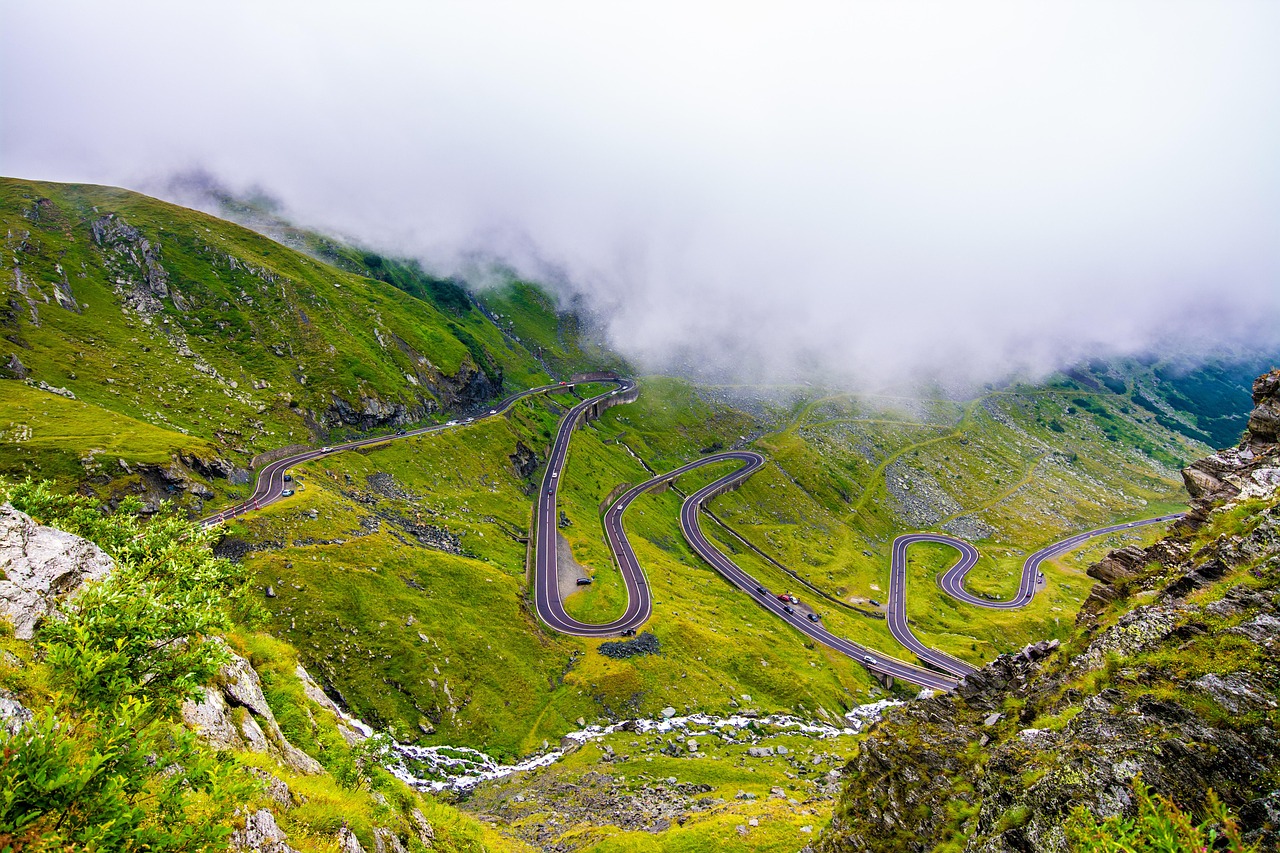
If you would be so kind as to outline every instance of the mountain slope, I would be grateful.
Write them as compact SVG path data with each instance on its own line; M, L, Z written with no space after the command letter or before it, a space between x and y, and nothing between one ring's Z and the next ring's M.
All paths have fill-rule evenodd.
M520 281L476 295L407 263L295 230L288 247L217 219L116 190L4 181L0 198L11 260L3 359L18 379L0 380L0 474L38 474L109 501L125 493L220 506L243 494L252 458L276 447L447 414L578 365L616 365L546 293ZM266 608L271 632L291 642L308 669L356 715L405 742L477 747L506 760L541 752L579 725L678 711L788 713L832 724L854 704L915 692L880 684L860 666L776 623L702 564L678 534L679 491L644 496L625 521L654 591L653 633L660 653L620 659L599 653L600 642L553 635L528 610L525 559L531 500L556 420L584 389L523 401L507 414L441 433L317 459L293 471L296 495L227 526L219 552L242 562ZM901 654L883 620L890 541L901 531L938 527L974 540L985 555L970 580L975 591L1003 597L1025 553L1080 529L1164 512L1182 499L1177 467L1207 450L1196 415L1150 383L1148 367L1101 365L1042 384L991 388L964 400L928 393L881 398L807 389L716 388L665 377L642 377L640 400L611 410L576 433L561 487L561 535L591 586L574 590L565 604L576 617L606 621L622 607L617 572L602 542L599 513L619 488L723 447L750 446L767 454L770 463L740 489L717 498L705 523L710 538L771 589L790 590L818 607L832 630L890 654ZM908 614L921 638L977 664L1042 637L1066 639L1089 586L1083 570L1106 548L1151 541L1144 532L1114 536L1045 566L1048 587L1026 610L995 613L956 606L932 581L953 553L938 545L911 550ZM669 754L649 757L681 785L708 785L708 768ZM736 754L737 772L781 785L798 769L788 761L771 768ZM611 757L590 765L584 753L572 770L626 787ZM764 810L767 832L795 838L809 821ZM717 474L703 469L674 484L686 494Z
M846 770L846 783L831 827L818 846L821 851L937 849L1051 851L1067 850L1066 817L1077 806L1104 818L1133 810L1130 788L1135 776L1188 811L1200 812L1210 788L1239 813L1245 837L1271 850L1280 839L1280 743L1274 734L1280 721L1280 675L1275 651L1280 633L1280 465L1280 372L1271 372L1254 383L1254 410L1243 444L1195 463L1184 475L1196 505L1175 533L1147 548L1115 551L1088 571L1098 581L1064 644L1040 644L1000 658L969 679L958 694L907 704L873 731Z
M0 374L169 432L164 441L187 454L151 486L174 493L197 481L234 493L252 456L279 446L323 441L340 433L385 429L475 407L511 388L547 381L544 360L491 320L487 311L456 283L411 292L365 275L365 268L340 269L225 221L120 189L34 182L0 178L0 227L4 232L6 299L0 314ZM71 438L58 450L18 440L5 456L6 474L47 468L71 480L72 460L104 452L92 440ZM522 324L562 324L552 299L522 301ZM42 438L47 428L38 415L10 421L10 428ZM379 260L379 267L401 269L400 285L412 278L412 265ZM95 474L99 479L122 472L112 465ZM578 347L571 329L565 346ZM122 453L126 464L141 457Z

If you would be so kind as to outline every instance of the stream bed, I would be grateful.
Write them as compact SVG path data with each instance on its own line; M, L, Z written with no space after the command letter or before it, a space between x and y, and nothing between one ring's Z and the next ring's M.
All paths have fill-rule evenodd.
M691 736L731 730L734 738L744 743L779 734L802 734L818 740L857 734L881 718L886 709L903 703L893 700L882 700L856 707L844 715L844 725L835 725L805 720L789 715L748 715L714 716L703 714L677 716L673 713L656 718L630 720L607 725L589 725L564 735L558 748L550 748L515 764L503 764L481 751L466 747L442 745L420 746L393 742L383 760L384 765L400 779L418 789L431 791L466 790L480 783L553 764L580 745L620 731L662 734L676 732Z

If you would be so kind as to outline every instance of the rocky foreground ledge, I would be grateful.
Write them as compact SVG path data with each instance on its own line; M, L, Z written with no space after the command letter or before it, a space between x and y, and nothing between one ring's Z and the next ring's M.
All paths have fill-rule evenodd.
M1078 616L1075 633L1065 644L1041 643L991 662L954 693L902 705L869 734L859 755L845 768L845 784L831 825L815 846L818 851L926 851L948 841L967 851L1067 851L1064 822L1080 805L1102 818L1131 811L1134 776L1189 811L1199 812L1212 788L1239 816L1245 839L1264 849L1280 849L1280 736L1280 382L1280 370L1257 379L1249 427L1240 445L1196 462L1183 471L1193 507L1170 536L1147 548L1130 547L1113 553L1088 570L1099 581Z

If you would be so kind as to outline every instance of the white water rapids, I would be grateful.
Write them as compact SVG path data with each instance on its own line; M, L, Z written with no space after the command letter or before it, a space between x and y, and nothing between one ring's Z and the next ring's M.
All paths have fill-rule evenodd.
M633 732L638 734L679 732L692 736L703 736L730 728L737 733L751 731L756 739L778 734L801 734L820 739L856 734L881 717L886 709L903 703L893 700L883 700L856 707L844 715L845 726L813 722L786 715L755 717L738 715L722 717L700 714L628 721L603 726L591 725L564 735L561 748L551 749L514 764L507 765L476 749L454 746L418 746L393 742L383 761L389 770L406 783L423 790L464 790L483 782L550 765L562 758L570 748L565 741L579 745L619 731ZM370 731L363 723L347 718L353 726Z

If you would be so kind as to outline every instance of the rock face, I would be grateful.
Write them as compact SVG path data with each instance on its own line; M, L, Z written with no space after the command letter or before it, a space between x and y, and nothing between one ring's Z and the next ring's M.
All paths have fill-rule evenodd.
M263 693L259 676L247 660L231 652L231 659L220 671L214 685L203 688L202 700L185 703L182 709L182 719L214 747L220 749L244 749L271 754L297 772L308 774L319 774L325 771L317 761L290 743L283 734Z
M56 607L58 602L86 582L104 577L114 568L114 561L96 545L72 534L39 524L7 503L0 506L0 572L4 573L0 585L0 614L13 624L15 635L20 639L31 639L36 626Z
M1248 425L1250 439L1248 443L1261 445L1265 448L1267 444L1275 445L1280 439L1280 370L1274 370L1256 379L1253 388L1253 399L1255 407L1250 414Z
M0 690L0 728L12 735L16 734L19 730L34 718L33 713L5 691Z
M92 238L103 254L104 262L115 276L116 290L123 298L126 309L145 317L153 316L163 309L162 299L170 298L177 310L186 310L189 306L179 293L170 290L168 273L161 263L161 245L153 244L134 227L116 214L107 214L91 222Z
M1184 522L1191 526L1202 524L1216 505L1240 497L1254 497L1272 493L1280 481L1280 460L1277 448L1280 437L1280 370L1274 370L1256 379L1253 388L1253 408L1244 439L1238 447L1224 450L1194 463L1182 472L1185 485L1192 500L1192 508Z
M508 457L512 464L513 470L519 479L526 479L532 476L537 470L539 463L536 453L518 440L514 452Z
M1061 645L1045 642L999 658L966 679L957 691L897 707L869 735L860 753L845 769L846 784L830 827L815 846L818 851L927 851L944 844L968 851L1067 851L1064 824L1073 809L1082 806L1102 818L1130 811L1134 776L1194 814L1212 788L1239 816L1246 838L1266 850L1280 847L1280 793L1274 786L1280 775L1280 548L1280 451L1275 430L1280 372L1258 379L1249 431L1240 446L1197 462L1184 472L1194 509L1170 536L1149 547L1115 551L1087 571L1098 583L1078 615L1075 636Z
M322 433L343 426L369 431L408 424L421 420L442 407L447 410L464 411L474 409L501 393L503 383L493 381L469 359L465 359L455 374L451 376L442 373L416 352L410 350L408 354L417 360L418 371L411 375L411 384L427 388L434 396L434 400L421 394L411 403L386 401L375 395L362 394L355 403L331 393L329 406L309 418L312 427Z
M247 815L244 828L233 831L229 839L231 848L248 851L260 851L260 853L298 853L287 842L287 836L277 825L273 814L269 810L261 809Z
M342 853L364 853L364 849L356 836L345 823L340 829L338 836L338 850Z

